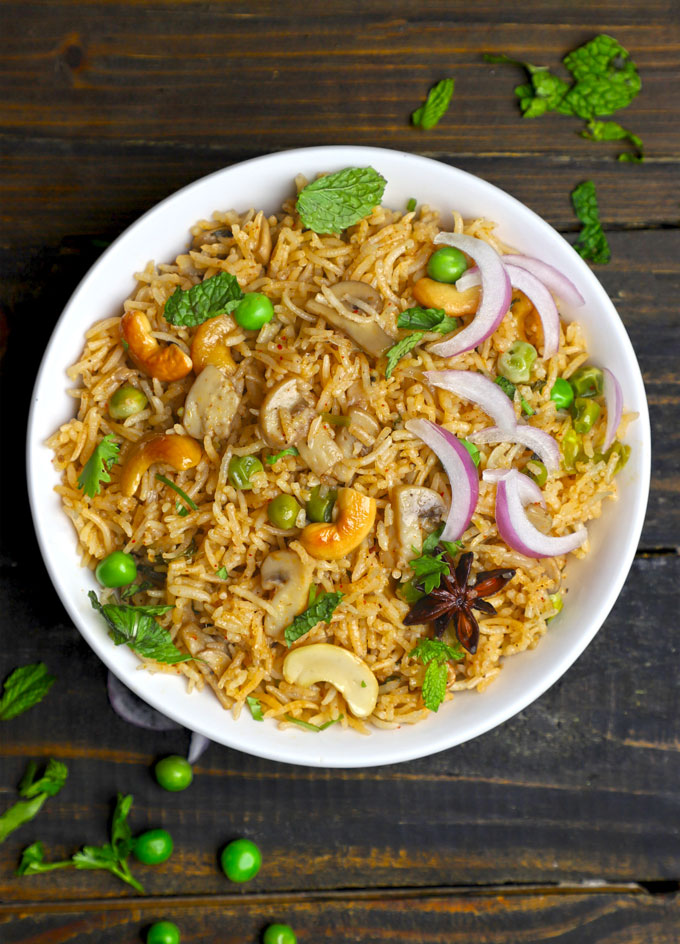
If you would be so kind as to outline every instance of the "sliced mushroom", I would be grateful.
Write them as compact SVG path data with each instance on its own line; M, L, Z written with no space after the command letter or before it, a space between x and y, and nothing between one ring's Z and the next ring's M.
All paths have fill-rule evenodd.
M543 534L549 534L552 528L552 517L546 509L542 508L540 504L530 504L525 508L526 516L534 527Z
M338 434L336 441L343 454L347 458L353 458L357 455L365 455L373 445L380 431L380 426L377 420L367 411L357 407L352 407L348 414L350 422L348 426L342 428Z
M220 368L209 364L201 372L190 389L185 401L183 419L183 424L189 435L201 440L206 434L211 433L224 440L229 434L241 400L241 394L235 387L232 379L224 374Z
M343 459L343 454L336 444L333 436L323 422L323 418L319 416L311 426L306 443L298 442L298 448L301 458L316 475L321 476L328 472Z
M413 547L420 553L423 541L422 530L425 523L433 523L442 519L446 510L446 506L441 496L435 491L429 488L421 486L399 486L394 491L394 505L396 526L401 548L401 552L404 557L413 557Z
M278 636L307 605L311 580L311 570L303 564L299 557L294 552L285 550L275 550L268 554L261 566L261 582L263 590L276 590L271 602L276 611L274 615L267 612L264 623L265 632L271 636Z
M379 358L393 343L393 339L376 322L368 319L364 321L356 321L344 316L336 309L320 301L318 298L307 302L307 310L323 317L335 327L340 329L367 353ZM331 292L348 312L357 313L369 309L378 314L383 310L383 299L379 292L367 283L359 281L342 281L329 288Z
M343 696L349 709L356 717L366 718L375 710L378 694L378 683L376 677L365 662L353 653L336 645L324 643L316 643L296 648L286 656L283 665L283 673L285 680L291 684L307 687L321 681L330 682Z
M226 669L230 662L226 640L219 636L207 634L195 624L190 624L180 629L180 636L190 654L206 663L217 676L221 676Z
M261 406L259 423L263 437L271 447L280 449L295 445L307 434L314 416L314 399L310 386L300 378L289 375L273 387L267 394Z

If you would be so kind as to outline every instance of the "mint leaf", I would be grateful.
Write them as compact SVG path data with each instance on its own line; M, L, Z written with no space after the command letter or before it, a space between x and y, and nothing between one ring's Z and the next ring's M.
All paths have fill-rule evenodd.
M292 446L284 449L275 454L267 455L265 458L265 462L270 465L274 464L281 458L288 455L295 456L299 455L299 452L296 447Z
M576 83L565 96L565 102L580 118L589 119L601 115L608 115L619 109L626 107L639 94L641 83L637 69L627 50L611 37L602 34L565 56L563 60L565 66L572 74Z
M421 331L416 331L402 339L386 351L387 363L385 374L386 379L390 378L398 362L417 345L422 339L425 332Z
M21 860L15 874L19 876L41 873L72 866L72 860L67 860L50 862L46 862L43 844L40 842L35 842L23 850Z
M435 127L448 109L454 89L454 81L451 77L440 81L430 89L424 104L412 113L411 118L412 124L425 130Z
M285 714L284 716L286 720L306 729L317 733L325 730L334 724L340 721L345 715L341 714L336 718L326 722L321 725L317 725L303 720L294 718L291 714Z
M414 306L403 311L398 315L397 326L400 329L405 329L410 330L419 329L425 331L431 330L447 318L444 309L424 308L418 306Z
M430 711L437 712L439 706L445 698L448 673L445 664L432 661L427 667L424 678L422 688L422 694L423 700L426 706Z
M580 133L582 137L596 141L628 140L634 147L636 152L624 152L618 155L617 160L622 161L640 163L644 161L644 149L642 141L638 136L613 121L599 121L594 119L588 122L587 129Z
M447 661L458 661L463 658L465 654L463 648L458 644L454 647L449 646L440 639L432 638L428 638L420 640L409 654L410 658L418 658L425 666L433 660L441 663Z
M409 654L410 658L417 657L427 668L423 682L422 693L426 707L436 713L446 694L447 675L446 662L451 661L458 661L464 657L464 649L458 645L454 647L449 646L440 640L427 638L421 640Z
M165 304L164 314L165 320L174 325L194 327L209 319L232 311L239 303L244 296L236 277L226 272L221 272L187 290L177 288Z
M49 674L46 665L42 662L16 668L5 681L2 696L0 700L0 720L5 721L12 719L40 702L48 692L55 680L55 676Z
M381 201L386 184L385 179L371 167L349 168L317 179L302 189L298 196L296 207L304 227L320 234L337 234L368 216Z
M113 464L119 461L120 446L114 439L112 434L108 434L97 445L78 478L78 485L90 498L100 493L101 483L111 482L109 471Z
M90 591L88 596L94 609L101 613L109 626L109 635L116 645L126 644L142 657L168 664L174 664L190 660L191 656L180 652L173 643L169 632L158 624L153 617L171 610L173 606L136 606L124 604L101 604L94 592Z
M573 247L583 258L598 264L607 264L611 258L611 252L604 232L601 226L594 182L587 180L581 183L573 190L571 195L574 208L577 216L582 223L583 227Z
M246 700L252 716L254 720L260 722L264 720L261 703L255 696L247 696Z
M290 626L285 629L284 637L288 646L315 627L319 622L329 622L333 613L342 600L344 594L340 592L324 593L317 596L313 603L301 614L295 617Z

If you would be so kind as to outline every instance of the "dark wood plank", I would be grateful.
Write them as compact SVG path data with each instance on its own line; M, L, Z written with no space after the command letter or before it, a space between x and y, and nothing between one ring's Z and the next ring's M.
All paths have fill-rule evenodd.
M128 891L107 873L59 872L17 879L11 874L22 848L40 838L55 859L71 854L83 842L104 842L111 803L117 790L134 793L133 831L164 825L174 835L176 852L162 868L135 867L149 895L232 893L219 869L216 856L224 843L241 834L253 838L263 848L264 866L247 890L258 891L601 880L621 882L675 880L679 874L680 733L675 666L678 649L676 618L680 557L663 555L638 559L611 617L575 666L541 699L498 729L448 752L400 765L359 770L317 770L270 763L213 744L198 765L189 791L170 795L154 784L150 768L156 756L185 751L189 737L179 731L159 734L133 728L115 716L107 703L104 668L64 619L37 561L3 571L3 600L18 634L0 660L0 673L41 656L59 679L47 700L3 727L2 806L9 805L28 759L54 756L69 763L70 779L60 794L49 800L37 819L0 845L0 900L28 901L119 897Z
M223 944L256 944L268 923L280 920L293 926L300 944L323 941L375 944L397 939L425 944L467 944L471 941L489 942L530 941L536 944L603 944L639 944L642 940L662 944L677 944L677 932L680 925L680 901L677 895L653 897L631 892L564 894L510 894L504 889L486 895L467 894L413 898L310 900L213 900L202 902L149 901L131 911L127 902L118 907L56 906L20 914L13 909L0 912L0 924L4 944L35 944L49 941L61 944L133 944L153 920L172 920L180 928L183 943L219 941Z
M4 94L0 102L0 130L31 136L66 137L75 142L96 140L172 142L186 146L266 150L320 143L381 143L393 147L438 149L450 153L592 155L594 145L578 136L579 122L554 115L523 122L514 103L513 87L524 79L520 69L487 65L481 60L484 51L502 51L516 58L558 67L562 55L600 31L612 32L630 50L643 76L644 91L626 112L626 122L644 137L651 158L676 156L680 150L676 97L670 92L678 80L679 25L670 5L656 4L633 22L609 6L609 17L582 0L571 5L569 26L557 21L557 4L550 4L546 23L535 8L513 22L500 22L491 5L439 4L430 10L403 1L373 8L356 1L325 9L298 3L290 6L176 3L4 3ZM419 105L431 83L451 73L458 79L457 93L450 116L425 136L409 127L409 113Z

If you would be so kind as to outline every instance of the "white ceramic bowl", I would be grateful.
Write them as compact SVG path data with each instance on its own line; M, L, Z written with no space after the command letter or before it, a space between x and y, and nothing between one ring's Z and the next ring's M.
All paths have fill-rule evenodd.
M617 599L632 562L642 527L649 487L650 431L644 388L634 351L617 312L591 270L558 233L520 202L488 183L458 169L421 157L383 149L339 146L302 149L265 156L218 171L182 189L145 214L109 247L79 285L57 324L38 373L28 429L28 471L32 512L42 553L55 588L78 629L100 658L129 688L166 715L219 743L265 758L311 766L356 767L394 763L438 752L484 733L520 711L549 688L577 658L597 632ZM320 172L370 164L388 180L383 204L403 208L410 197L442 209L444 226L448 209L455 208L466 217L484 216L497 222L499 235L523 252L553 263L577 284L586 300L586 307L564 315L578 318L584 326L593 360L612 369L623 387L626 409L640 413L627 438L632 448L631 459L618 479L622 500L608 504L601 519L589 526L593 548L587 560L570 559L567 569L568 604L535 650L508 658L498 679L483 693L462 693L418 725L392 730L375 730L368 737L334 727L318 735L301 730L279 730L274 723L255 723L245 711L236 723L209 691L187 695L182 679L138 671L139 661L125 646L115 647L87 598L88 589L98 589L91 573L79 566L74 531L52 487L59 481L44 440L74 412L64 369L80 356L84 332L95 320L120 313L123 301L136 287L132 276L151 259L165 263L187 248L189 226L220 208L279 210L282 200L294 193L293 178L300 172L311 178Z

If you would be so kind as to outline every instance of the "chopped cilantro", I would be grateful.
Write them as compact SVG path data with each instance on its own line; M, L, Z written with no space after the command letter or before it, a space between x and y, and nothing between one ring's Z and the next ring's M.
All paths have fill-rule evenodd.
M288 646L315 627L319 622L329 622L333 613L342 600L344 594L340 592L320 593L302 614L296 616L292 623L285 629L284 637Z
M416 210L417 204L417 200L414 198L410 198L406 204L406 208L408 212L412 212Z
M337 234L368 216L381 201L386 184L385 179L371 167L349 168L316 179L301 190L297 198L296 207L304 227L320 234Z
M246 696L246 702L250 710L252 716L254 720L259 722L264 721L262 710L261 703L255 696Z
M216 576L221 579L224 580L228 579L229 576L227 568L223 566L216 570Z
M296 447L292 446L284 449L278 453L269 455L265 457L265 462L270 465L274 464L281 458L288 455L293 456L299 455L299 452Z
M451 77L440 81L430 89L424 104L412 113L411 120L413 125L424 130L429 130L437 125L448 109L454 90L454 81Z
M165 304L164 316L167 321L174 325L194 327L211 318L230 312L236 307L244 296L236 277L226 272L221 272L187 290L177 288Z
M96 446L78 478L78 485L90 498L100 493L101 483L111 482L109 471L113 465L119 461L120 446L114 439L112 434L108 434Z
M594 183L589 179L579 184L572 192L572 201L576 215L582 223L583 227L573 248L584 258L595 263L604 264L609 262L611 258L611 251L605 234L601 226L598 206Z

